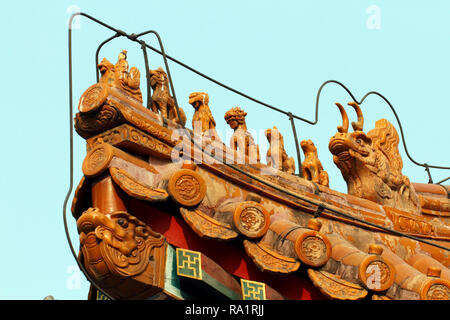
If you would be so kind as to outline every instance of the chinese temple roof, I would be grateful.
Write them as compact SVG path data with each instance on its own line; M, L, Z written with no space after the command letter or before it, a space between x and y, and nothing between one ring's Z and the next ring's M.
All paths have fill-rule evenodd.
M125 49L114 64L104 59L97 65L102 77L81 95L75 120L75 130L86 142L86 155L82 165L83 176L76 190L72 205L72 213L77 222L80 239L79 261L92 284L90 298L135 299L200 299L206 297L221 299L337 299L344 300L377 299L411 300L448 299L450 295L450 187L445 185L414 183L402 171L403 164L398 148L400 138L395 127L385 119L378 120L372 130L364 129L363 108L354 100L345 107L336 102L342 122L329 143L329 150L348 187L347 194L329 188L330 177L322 165L312 139L302 140L303 161L299 163L284 149L283 132L275 126L264 131L270 146L264 158L246 125L246 117L253 116L239 107L231 108L223 117L234 133L229 142L223 142L217 133L215 116L209 107L210 96L205 92L194 92L186 98L194 109L191 129L186 128L188 119L171 92L170 74L162 68L148 71L152 96L145 108L140 87L140 71L135 67L129 68ZM355 112L358 120L349 126L349 112Z

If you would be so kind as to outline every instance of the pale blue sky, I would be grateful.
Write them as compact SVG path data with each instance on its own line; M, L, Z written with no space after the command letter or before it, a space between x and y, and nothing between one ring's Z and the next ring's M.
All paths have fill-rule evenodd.
M41 299L50 294L59 299L86 299L89 285L82 274L79 288L71 266L75 265L66 240L62 216L63 202L69 186L67 21L71 5L130 34L152 29L159 31L168 54L217 79L256 98L312 120L317 90L324 81L332 79L341 81L359 98L368 91L378 91L390 100L401 118L410 154L419 162L450 166L449 129L450 110L448 99L450 65L447 60L450 55L450 1L264 1L71 1L6 1L2 2L0 25L2 32L0 55L3 73L0 87L2 98L2 145L0 191L0 206L4 223L0 238L2 245L2 265L0 269L0 299ZM258 131L277 125L285 137L287 151L292 157L296 155L289 122L285 116L277 114L201 78L170 62L171 71L179 104L186 111L189 125L193 111L187 102L189 93L196 91L209 92L210 106L220 131L228 128L222 116L230 107L239 106L246 109L248 126ZM345 184L328 151L328 142L340 123L335 101L346 104L351 98L337 85L329 85L323 90L320 101L319 124L312 126L296 121L299 139L312 139L319 150L319 156L330 177L330 187L345 192ZM94 55L98 44L113 33L82 17L73 33L74 93L74 113L82 92L95 82ZM141 69L141 87L145 93L144 65L139 45L123 40L115 40L103 49L100 56L115 62L120 51L127 48L129 65ZM372 96L362 105L366 131L372 128L378 118L387 118L398 127L388 107L380 98ZM407 158L401 145L405 173L414 182L428 182L424 168L415 166ZM84 141L75 134L75 187L81 177L81 165L85 152ZM68 220L72 240L78 249L78 238L74 221L69 213ZM375 4L380 11L378 28L373 29L372 11L366 9ZM160 57L149 51L150 67L156 68L164 63ZM432 170L434 180L438 181L450 175L448 171ZM258 138L264 160L266 142ZM155 39L150 35L144 39L151 45L157 46Z

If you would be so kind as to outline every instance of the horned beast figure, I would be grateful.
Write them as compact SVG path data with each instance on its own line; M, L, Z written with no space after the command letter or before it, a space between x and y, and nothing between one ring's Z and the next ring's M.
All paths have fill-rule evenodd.
M155 70L150 70L150 84L153 90L152 99L152 103L151 107L152 111L156 113L160 112L163 118L169 119L181 124L184 126L186 122L186 116L183 109L180 107L179 109L180 115L177 115L177 110L174 99L170 94L169 89L169 83L167 75L165 71L160 67Z
M385 119L378 120L373 128L366 135L363 131L363 114L358 104L354 102L347 103L354 108L359 121L351 123L354 130L352 133L348 133L349 121L345 110L341 104L336 103L342 117L343 125L338 127L338 132L330 139L329 149L333 155L333 160L341 172L347 184L349 194L374 201L382 205L418 213L420 207L417 195L407 176L402 175L402 160L398 149L399 137L397 132L393 125Z

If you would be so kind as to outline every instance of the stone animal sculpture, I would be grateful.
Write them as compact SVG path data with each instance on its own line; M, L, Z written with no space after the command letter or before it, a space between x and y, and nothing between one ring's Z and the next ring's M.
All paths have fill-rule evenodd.
M349 123L347 113L340 103L336 103L342 116L343 125L338 127L338 132L330 139L329 149L333 155L333 160L341 172L347 184L349 194L374 201L382 205L418 213L420 207L417 195L407 176L402 175L402 160L398 150L399 136L393 125L385 119L377 120L374 129L370 130L367 134L363 132L363 114L358 104L354 102L347 103L354 108L358 118L358 122L351 122L354 132L348 133Z
M165 71L160 67L155 70L150 70L150 84L153 90L151 107L152 111L156 113L160 113L162 117L167 119L172 120L184 126L186 122L186 116L183 109L180 106L179 109L180 114L178 117L176 107L174 99L170 94L169 89L169 83L167 75Z
M201 92L194 92L189 95L189 104L191 104L195 110L192 120L192 127L196 133L200 130L202 135L205 135L213 137L218 137L215 127L216 127L216 123L212 114L209 107L209 97L207 93Z
M280 170L291 174L295 174L295 162L294 158L288 156L285 150L284 145L284 139L279 131L275 125L273 128L269 128L264 131L265 135L270 145L266 154L266 161L268 165Z
M129 65L127 61L127 52L128 51L124 50L119 54L117 63L114 65L109 61L105 58L97 65L102 75L100 79L99 83L107 85L106 87L112 86L117 87L125 91L142 103L142 94L140 90L140 71L135 67L133 67L128 71Z
M253 138L251 134L247 129L245 117L248 114L239 107L234 107L225 113L224 119L234 131L233 135L231 137L230 141L230 145L232 149L238 151L240 155L248 157L250 163L260 162L259 146L255 143Z
M159 282L159 276L163 271L161 264L158 259L164 256L167 244L164 236L155 232L149 227L133 216L125 212L116 211L110 214L104 214L97 208L88 208L77 221L77 226L80 236L81 251L84 259L86 268L90 275L103 280L103 287L113 293L117 290L123 294L127 291L121 284L126 278L139 287L139 294L143 296L151 296L160 290L154 286ZM122 296L128 298L134 294L130 292L130 296Z
M329 180L328 173L324 170L322 165L318 157L317 149L314 144L311 140L303 140L300 144L302 149L304 153L305 159L302 163L302 169L303 177L308 180L312 181L321 185L329 187Z

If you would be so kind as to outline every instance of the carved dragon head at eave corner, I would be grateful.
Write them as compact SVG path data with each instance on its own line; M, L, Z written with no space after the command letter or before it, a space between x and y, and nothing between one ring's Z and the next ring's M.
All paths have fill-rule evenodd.
M80 239L81 249L89 271L96 276L101 277L111 273L123 276L133 276L141 273L147 268L150 255L154 254L154 248L163 248L166 242L165 238L160 234L156 233L145 224L133 216L125 212L115 212L111 214L105 214L96 208L90 208L83 213L77 221L77 226Z
M94 235L100 241L104 241L112 248L119 251L126 256L131 256L135 250L139 250L145 241L151 238L156 239L154 244L159 244L164 242L164 237L153 231L144 223L126 212L115 212L111 214L105 214L96 208L90 208L83 213L77 220L77 226L80 237L81 244L84 245L90 235Z

